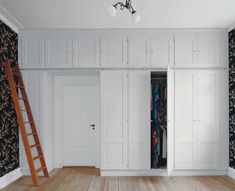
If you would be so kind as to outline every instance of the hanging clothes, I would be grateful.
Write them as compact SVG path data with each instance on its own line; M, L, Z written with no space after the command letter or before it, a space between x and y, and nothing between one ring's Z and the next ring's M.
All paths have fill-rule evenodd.
M159 81L157 80L152 80L151 111L151 120L152 118L151 127L151 143L152 141L151 148L151 164L152 168L158 168L161 166L166 164L167 150L167 98L167 94L166 79L164 83L159 83Z

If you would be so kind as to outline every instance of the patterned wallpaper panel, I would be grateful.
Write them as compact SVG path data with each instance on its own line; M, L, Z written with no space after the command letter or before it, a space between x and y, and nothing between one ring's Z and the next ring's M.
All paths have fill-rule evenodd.
M235 169L235 29L229 33L229 126L230 136L229 151L230 155L229 166Z
M18 126L16 118L15 110L13 104L9 88L8 83L4 70L3 61L8 59L12 61L13 65L17 64L17 34L13 31L6 25L0 20L0 177L6 174L19 167L19 141Z

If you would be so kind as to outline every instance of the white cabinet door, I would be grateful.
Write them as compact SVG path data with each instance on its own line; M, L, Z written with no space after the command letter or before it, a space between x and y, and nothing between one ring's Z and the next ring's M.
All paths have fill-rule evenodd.
M175 169L190 169L194 167L195 153L195 125L194 120L196 119L195 114L195 101L193 98L195 97L194 82L196 77L192 71L175 71Z
M42 138L41 133L42 135L42 130L41 128L43 124L42 125L41 116L41 104L42 92L41 88L42 82L42 72L28 71L24 71L22 72L24 83L29 101L33 116L41 143L41 145L43 145ZM20 154L21 159L21 163L22 169L25 174L28 174L29 172L28 164L23 145L21 140L21 156ZM26 128L28 133L30 133L30 126L26 123ZM34 141L31 139L29 139L30 145L34 144ZM25 112L24 116L24 120L27 121L27 116ZM36 156L37 154L36 150L33 150L33 155ZM24 103L20 102L21 107L24 108ZM39 165L39 161L38 161L34 164Z
M130 71L129 74L129 105L129 156L129 168L132 169L140 170L140 169L144 170L150 169L150 133L151 129L150 124L151 124L150 119L150 100L151 96L150 94L151 90L150 83L151 85L150 75L150 71Z
M192 36L176 36L175 39L175 67L196 67L196 46L196 37Z
M99 53L99 39L95 37L77 37L73 39L73 67L78 68L82 67L86 68L95 67L93 68L98 68L100 64Z
M45 42L45 64L46 68L71 68L72 66L72 38L68 37L64 37L57 36L53 37L48 37Z
M101 165L101 169L127 169L127 72L123 71L102 71L101 74L101 142L102 140L101 146L101 150L102 156L101 161L102 161Z
M146 68L150 66L149 55L150 54L149 39L145 37L130 37L129 40L129 67L132 68Z
M101 39L101 65L102 67L111 68L123 68L127 67L127 38L125 37L104 37L102 38Z
M197 62L198 67L219 67L219 59L220 55L219 48L219 36L217 35L201 35L197 37L197 47L198 51Z
M172 175L171 174L174 168L174 97L175 99L174 94L174 71L170 68L172 67L168 66L167 75L167 167L168 175Z
M150 50L151 54L150 55L150 59L151 67L154 68L167 68L167 66L173 64L174 60L174 41L173 37L161 36L157 37L152 37L150 41L150 46L151 46Z
M219 76L218 71L198 71L198 81L197 88L198 102L197 107L198 112L197 123L197 149L196 154L197 152L197 157L195 160L197 168L202 169L215 169L218 164L219 154L219 129L220 123L219 108L219 93L220 95L219 88Z
M44 40L42 37L32 36L26 36L22 38L22 43L21 47L22 55L22 64L23 68L28 68L32 69L39 68L43 68L44 66Z

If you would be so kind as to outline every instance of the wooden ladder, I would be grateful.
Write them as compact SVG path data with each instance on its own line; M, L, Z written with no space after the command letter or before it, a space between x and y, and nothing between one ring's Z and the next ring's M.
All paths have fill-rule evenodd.
M38 173L42 171L45 177L49 177L49 176L45 160L40 143L37 131L30 106L29 102L24 85L22 77L21 72L18 65L17 65L13 68L12 68L10 63L11 62L8 61L4 62L5 70L9 84L10 89L15 108L18 122L26 154L31 174L32 178L32 181L34 186L38 186L39 185L38 178ZM40 160L41 167L37 169L34 163L36 160ZM37 151L37 156L33 156L32 149L36 149ZM29 138L33 136L33 144L31 143L30 145L30 141ZM24 119L24 114L27 114L27 119L25 122ZM15 78L18 82L16 85L15 80ZM29 127L30 125L30 129L26 129L26 127Z

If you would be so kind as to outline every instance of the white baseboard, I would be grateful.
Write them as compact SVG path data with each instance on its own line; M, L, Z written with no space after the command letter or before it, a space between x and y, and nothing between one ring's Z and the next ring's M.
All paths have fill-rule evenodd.
M22 177L22 173L20 168L18 168L13 171L7 174L0 178L0 189L1 189L7 186L8 185L21 177Z
M235 169L234 169L230 167L228 169L228 176L233 179L235 180Z
M226 176L228 172L227 170L174 170L171 174L170 176Z
M156 170L100 170L100 175L103 176L167 176L168 174L166 169L158 169Z
M107 170L101 169L100 174L102 176L168 176L168 174L166 169L146 170ZM174 170L169 176L224 176L228 174L228 171L226 170Z

